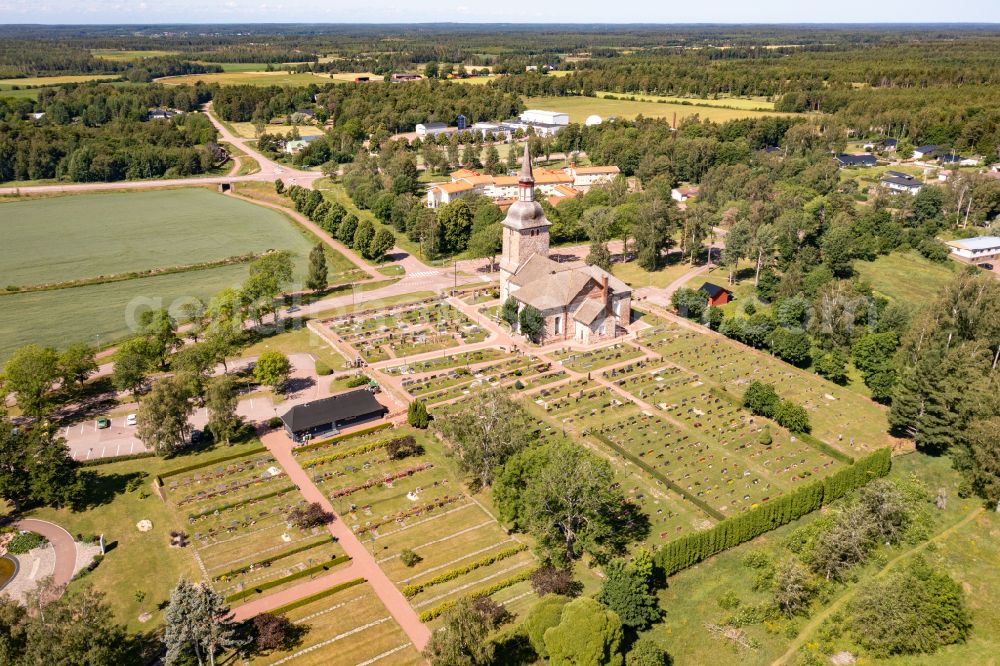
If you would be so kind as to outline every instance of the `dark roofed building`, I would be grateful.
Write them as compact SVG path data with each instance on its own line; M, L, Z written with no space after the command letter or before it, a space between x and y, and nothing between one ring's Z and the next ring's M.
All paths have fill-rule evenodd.
M705 292L708 296L708 304L711 306L720 306L729 303L731 292L724 288L713 283L705 282L699 287L698 291Z
M876 166L878 160L875 156L868 154L847 154L841 153L834 156L841 167L869 167Z
M293 407L281 417L287 433L294 441L298 442L317 437L336 433L343 428L383 417L388 413L388 409L374 398L372 392L367 389L359 389L322 399L300 404Z

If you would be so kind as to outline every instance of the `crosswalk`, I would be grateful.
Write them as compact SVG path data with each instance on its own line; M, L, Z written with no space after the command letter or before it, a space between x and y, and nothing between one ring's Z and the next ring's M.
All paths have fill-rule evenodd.
M429 271L422 271L411 273L406 274L405 278L410 278L429 277L441 275L441 271L436 271L433 270Z

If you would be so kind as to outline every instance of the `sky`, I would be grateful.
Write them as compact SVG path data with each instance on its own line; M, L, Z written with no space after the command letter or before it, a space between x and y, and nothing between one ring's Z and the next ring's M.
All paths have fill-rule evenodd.
M632 0L624 5L604 0L477 0L305 0L0 0L0 23L78 24L243 23L305 22L316 23L418 23L433 22L478 23L756 23L878 23L1000 23L1000 0L841 0L822 2L806 0L701 0L695 3L664 0Z

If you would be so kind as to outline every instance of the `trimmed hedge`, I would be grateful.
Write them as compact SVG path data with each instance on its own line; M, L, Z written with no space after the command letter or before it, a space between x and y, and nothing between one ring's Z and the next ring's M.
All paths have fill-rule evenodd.
M745 542L809 513L878 477L886 475L891 467L891 451L886 448L878 450L859 460L852 465L821 481L816 481L741 514L731 517L706 530L681 537L665 544L656 552L655 561L668 577L713 555Z
M228 571L218 575L213 578L214 581L218 581L231 575L238 575L244 572L251 567L263 566L267 566L276 561L311 549L325 544L332 543L330 537L325 537L315 541L290 549L256 562L252 563L241 568Z
M158 485L163 486L162 479L208 467L224 462L262 453L268 452L267 447L261 446L256 448L236 454L232 454L211 460L179 468L166 472L160 474L155 477Z
M590 434L639 467L672 490L700 508L704 512L717 520L726 520L725 515L715 509L699 498L678 485L646 463L642 459L616 444L608 438L598 432L591 432Z
M348 439L361 436L389 428L393 428L393 423L383 423L368 428L349 433L334 436L321 441L293 448L293 453L298 453L313 450L319 448Z
M321 571L328 570L334 566L350 560L350 556L342 555L325 562L278 579L271 580L226 597L224 602L229 603L236 601L241 601L256 594L259 594L266 590L310 575Z
M405 444L413 442L414 438L408 435L396 438L383 440L359 446L351 449L340 451L324 456L305 461L305 469L310 469L314 466L351 457L383 448L387 448L391 444L396 442Z
M277 615L286 613L336 593L363 583L368 582L363 578L358 578L332 587L315 594L302 598L290 603L267 612Z
M464 595L467 598L472 598L480 596L489 596L497 592L529 579L538 569L538 567L531 567L511 577L498 582L492 585ZM462 596L446 601L431 609L420 613L419 618L424 623L431 621L458 604L463 597Z
M411 598L422 592L427 588L452 580L484 566L488 566L527 550L527 545L520 543L515 546L512 546L459 567L448 570L422 583L405 585L401 590L404 597Z

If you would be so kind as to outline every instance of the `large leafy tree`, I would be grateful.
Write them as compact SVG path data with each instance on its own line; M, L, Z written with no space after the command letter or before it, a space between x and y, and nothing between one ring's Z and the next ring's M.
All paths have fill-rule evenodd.
M524 306L519 312L518 317L519 331L530 340L540 340L544 332L544 319L540 311L530 304Z
M233 617L221 596L205 583L197 584L181 579L172 591L165 617L163 641L167 649L166 664L174 664L186 654L193 653L199 665L207 662L214 666L216 655L241 644Z
M59 375L58 355L53 349L32 344L17 349L3 368L3 379L4 389L14 393L18 405L25 414L37 417L44 414L48 403L47 397Z
M276 389L286 382L292 370L290 360L281 351L267 350L260 355L255 365L253 373L255 380L259 383Z
M0 418L0 498L11 502L16 509L33 504L61 505L75 501L83 493L83 482L78 473L79 464L72 458L64 440L53 436L50 429L42 426L15 428L8 418Z
M621 546L622 540L634 537L641 529L627 535L628 530L617 528L630 511L627 501L615 484L613 470L607 461L570 442L559 441L527 450L511 458L498 478L495 489L495 500L500 514L532 534L546 557L557 563L572 561L586 551L601 557Z
M652 554L647 550L640 550L632 563L619 558L611 561L604 567L605 579L596 599L618 614L623 625L638 630L643 630L660 618L662 613L658 605L656 596L652 590L652 577L653 571Z
M223 375L209 384L206 393L205 400L209 419L206 427L211 433L214 441L228 445L231 439L236 436L242 426L242 420L236 411L238 404L235 380L228 375Z
M509 457L526 447L531 439L531 425L523 409L504 391L494 389L478 393L464 403L463 407L447 419L435 421L442 433L456 448L463 471L471 476L477 485L486 486L492 484L496 473Z
M158 455L168 455L181 449L188 443L191 432L189 418L194 409L190 384L181 377L166 377L155 382L149 393L142 398L137 414L137 435L146 445L151 447Z
M72 387L78 389L82 388L86 380L98 369L93 348L85 343L74 343L58 354L58 370L64 388Z
M622 666L621 644L623 636L622 623L615 613L589 597L582 597L567 604L563 610L559 624L546 630L544 636L545 643L550 659L549 663L555 666Z
M318 290L325 289L328 283L328 269L326 259L325 250L322 243L317 243L310 252L308 273L306 281L306 287L313 290Z
M485 666L494 663L495 644L486 640L492 628L489 618L477 610L474 601L464 596L456 605L445 613L443 629L434 633L425 651L425 655L433 666Z

